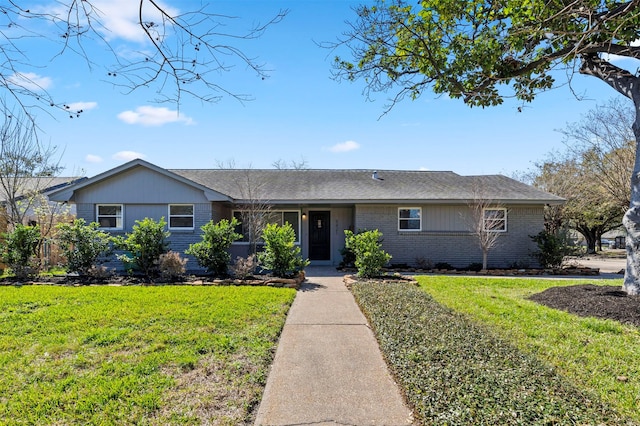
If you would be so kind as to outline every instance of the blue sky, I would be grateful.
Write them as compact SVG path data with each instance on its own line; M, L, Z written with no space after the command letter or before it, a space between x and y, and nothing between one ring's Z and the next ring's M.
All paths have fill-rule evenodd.
M502 106L483 109L466 107L461 101L426 93L416 101L405 100L382 117L387 96L379 93L371 103L362 95L363 83L339 83L331 79L331 64L335 53L318 47L317 43L334 41L348 28L344 21L356 19L352 9L358 2L333 0L261 1L236 0L213 2L207 7L241 18L233 24L247 29L257 22L265 22L282 8L290 9L284 20L270 28L260 39L244 42L239 45L248 56L256 57L270 69L270 78L263 80L241 67L220 77L221 85L234 91L251 95L255 100L241 103L229 96L212 105L185 97L178 110L177 104L155 104L153 88L127 93L108 82L100 49L90 52L97 64L90 69L82 59L71 55L55 58L51 46L42 43L26 45L32 55L43 60L39 67L19 69L42 83L56 100L85 109L80 118L69 119L65 115L38 113L38 122L43 140L59 147L66 175L83 172L90 177L138 156L165 168L214 168L232 162L238 167L271 168L275 160L305 162L309 168L339 168L451 170L460 174L512 174L529 168L554 150L562 149L562 135L556 131L580 119L582 114L617 94L594 77L575 76L571 88L565 86L544 94L518 112L518 103L507 101ZM136 40L134 21L137 2L126 0L95 0L107 17L111 17L109 38L116 51L148 48ZM185 11L199 7L200 1L166 2ZM577 101L574 92L586 99Z

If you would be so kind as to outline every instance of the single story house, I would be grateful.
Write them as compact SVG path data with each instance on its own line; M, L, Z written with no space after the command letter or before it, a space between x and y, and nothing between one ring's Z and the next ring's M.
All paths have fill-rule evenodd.
M563 199L504 176L462 176L449 171L348 170L166 169L140 159L136 159L95 176L63 188L49 195L53 201L75 203L77 216L89 222L98 222L103 229L115 234L129 232L137 219L164 217L167 222L172 250L182 252L192 243L200 241L201 226L211 220L230 219L251 205L269 206L269 220L281 223L288 222L294 229L304 257L310 259L313 265L340 265L346 230L379 229L383 234L383 248L393 256L391 264L423 265L445 262L459 268L482 261L482 253L470 226L470 208L480 189L484 200L493 200L483 219L491 222L491 228L500 234L497 246L489 253L489 265L495 267L536 264L530 255L535 246L530 237L543 229L544 205L562 203ZM239 241L232 246L232 256L247 256L249 248L247 241ZM195 260L190 260L188 269L198 269Z

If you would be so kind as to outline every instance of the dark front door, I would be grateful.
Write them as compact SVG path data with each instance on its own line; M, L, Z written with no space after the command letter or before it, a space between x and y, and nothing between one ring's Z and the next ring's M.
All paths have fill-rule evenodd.
M330 211L309 211L309 260L330 260Z

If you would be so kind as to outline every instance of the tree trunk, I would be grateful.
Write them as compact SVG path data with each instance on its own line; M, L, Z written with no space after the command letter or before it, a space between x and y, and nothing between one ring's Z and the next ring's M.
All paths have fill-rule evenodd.
M580 68L580 73L593 76L600 79L622 95L633 101L636 114L633 127L636 143L636 156L631 181L631 192L629 209L625 214L622 221L627 231L626 244L627 261L623 289L627 294L634 295L640 294L640 156L640 78L627 70L618 67L599 57L597 53L581 55L582 64Z
M487 270L487 266L488 250L483 250L483 257L482 266L482 270L485 271Z
M623 290L630 295L636 295L640 294L640 98L634 96L634 103L636 111L636 119L633 126L633 129L636 140L636 155L633 172L631 178L631 193L629 210L625 214L623 218L623 225L627 231L626 244L627 263L623 285Z
M581 226L576 228L577 231L582 234L585 239L587 246L587 254L594 254L596 251L596 243L597 241L596 234L593 228L590 228L586 226Z

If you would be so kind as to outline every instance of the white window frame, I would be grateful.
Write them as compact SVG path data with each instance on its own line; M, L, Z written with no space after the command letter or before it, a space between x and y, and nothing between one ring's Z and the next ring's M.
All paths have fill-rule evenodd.
M168 219L168 230L191 230L195 229L195 204L177 203L168 205L167 215ZM192 215L171 215L171 206L190 206L192 210ZM171 220L173 217L178 218L183 218L190 217L192 221L192 225L189 227L181 227L183 226L173 227L171 225Z
M282 215L282 219L284 219L284 213L296 213L298 220L298 229L295 230L296 236L296 240L293 244L300 245L301 234L302 224L302 214L301 210L293 210L289 209L283 210L275 209L273 210L265 210L264 213L269 214L276 214L278 213ZM232 210L231 217L236 217L237 213L241 214L243 210ZM236 244L245 245L250 243L247 241L237 241L232 244ZM263 244L264 242L260 239L257 244ZM237 219L240 220L240 218Z
M498 208L495 207L491 208L483 208L483 218L482 216L483 223L483 230L488 232L492 232L501 233L507 232L507 223L508 225L507 216L507 212L508 214L507 208ZM492 218L487 218L486 213L489 211L503 211L503 217L498 219ZM487 229L487 221L503 222L504 225L499 229L492 227Z
M100 217L116 217L116 227L104 227L100 226L99 225L100 229L113 230L120 230L124 229L124 204L96 204L96 211L95 209L96 217L96 222L100 225ZM100 214L100 207L120 207L120 215L110 215ZM117 226L119 217L121 226Z
M397 228L398 226L398 231L403 232L420 232L422 229L422 207L398 207L397 218L398 216ZM401 218L400 213L403 210L418 210L419 218L413 218L409 217L407 218ZM401 221L415 221L417 220L419 221L419 228L401 228Z

